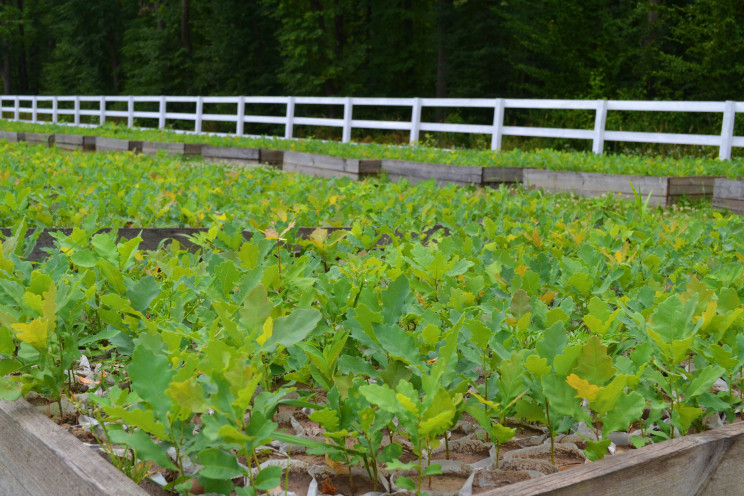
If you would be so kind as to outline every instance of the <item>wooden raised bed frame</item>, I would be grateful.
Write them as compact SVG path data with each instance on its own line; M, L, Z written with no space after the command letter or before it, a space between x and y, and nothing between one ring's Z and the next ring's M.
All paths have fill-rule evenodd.
M679 201L683 198L693 201L712 198L713 194L714 177L671 177L616 175L597 173L555 171L535 169L525 169L524 174L524 183L526 187L538 188L552 193L567 192L586 197L594 197L610 192L615 192L627 199L633 200L635 196L634 189L638 192L644 201L649 197L649 206L668 206Z
M87 447L28 403L22 399L14 402L0 400L0 494L18 496L61 495L98 496L103 495L144 496L148 494L92 449Z
M329 178L340 177L347 177L355 180L359 180L369 176L375 176L379 174L381 166L381 160L348 159L337 157L307 153L295 152L284 152L282 169L287 172L298 172L313 176Z
M116 152L127 151L142 152L143 145L141 141L126 140L111 138L97 137L96 142L96 152Z
M96 136L91 136L71 135L65 134L57 134L55 137L55 145L60 149L72 151L96 151Z
M154 155L161 150L171 155L196 156L200 156L205 145L199 144L184 143L152 142L146 141L142 143L142 152L146 154Z
M744 180L733 180L717 178L714 185L714 193L712 203L713 208L722 209L727 209L734 213L740 214L744 214Z
M504 487L481 494L480 496L658 496L664 495L687 496L708 496L741 495L744 491L744 476L741 469L744 459L744 423L740 422L717 429L647 446L562 472Z

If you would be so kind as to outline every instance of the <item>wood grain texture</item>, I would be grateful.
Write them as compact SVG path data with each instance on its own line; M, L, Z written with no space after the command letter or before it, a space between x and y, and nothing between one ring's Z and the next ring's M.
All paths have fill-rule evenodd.
M741 469L744 459L744 423L737 423L722 428L649 446L561 472L482 493L481 496L647 496L673 495L678 496L715 496L744 494L744 480Z
M95 151L96 149L96 136L69 135L65 134L57 134L55 137L55 145L61 149L66 150Z
M55 141L55 134L35 133L26 133L26 139L27 143L34 145L40 145L50 147L54 145Z
M414 183L434 178L436 182L441 184L478 185L482 184L483 180L483 168L479 166L463 166L417 162L397 160L382 160L382 170L386 171L390 179L395 181L401 178L406 178L409 182Z
M0 139L5 140L8 142L18 142L25 141L26 139L25 133L21 133L4 131L0 131Z
M259 161L262 163L271 165L281 169L282 167L285 152L282 150L278 150L260 149L260 156Z
M0 495L64 495L95 496L104 495L141 496L147 494L95 451L86 447L73 436L37 411L23 399L13 402L0 400L0 487Z
M309 175L328 178L337 177L346 177L357 180L369 176L378 175L381 168L381 161L377 160L351 159L307 153L293 152L284 152L282 170L289 172L300 172Z
M142 152L150 155L154 155L161 150L170 155L197 156L201 155L202 149L205 146L200 144L184 143L156 142L151 142L145 141L142 145Z
M724 210L728 210L733 213L744 215L744 199L715 198L713 198L712 203L712 207L717 209Z
M524 168L516 167L483 167L483 171L482 180L483 184L515 184L523 182L523 174Z
M744 180L733 180L721 178L716 178L714 184L714 199L723 199L744 200Z
M716 178L711 176L699 176L695 177L668 177L668 193L670 197L687 196L692 196L700 198L712 198L714 190L714 185Z
M526 187L542 189L552 193L566 192L585 197L595 197L611 192L620 194L623 198L632 199L636 198L633 189L640 192L644 202L648 196L649 206L665 206L669 205L668 190L668 177L613 175L597 173L571 172L534 169L524 169L524 183Z
M206 160L211 161L244 164L247 162L251 162L258 163L260 158L260 150L256 148L222 147L205 146L202 150L202 157Z
M96 142L96 151L101 152L124 151L142 152L143 145L142 141L125 140L121 139L111 138L97 137Z

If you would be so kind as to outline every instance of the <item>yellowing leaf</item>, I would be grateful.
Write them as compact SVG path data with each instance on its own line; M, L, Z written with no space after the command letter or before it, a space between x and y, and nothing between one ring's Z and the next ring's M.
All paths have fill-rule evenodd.
M499 404L492 401L486 399L474 392L470 392L471 396L475 397L479 402L490 407L494 409L498 408Z
M403 394L397 392L396 398L404 408L414 415L418 417L419 411L417 405L409 398Z
M708 303L706 310L703 313L701 317L703 321L701 328L703 330L707 329L716 315L718 305L718 301L713 300Z
M572 373L566 379L567 384L577 391L577 397L586 399L591 403L596 399L599 388L598 386L591 384L577 375Z
M12 329L16 331L16 337L20 340L30 345L39 350L44 350L46 348L50 330L50 322L45 318L37 318L28 323L16 323L11 325Z
M262 327L263 332L257 339L257 343L261 346L272 336L273 332L273 319L269 316L264 323Z

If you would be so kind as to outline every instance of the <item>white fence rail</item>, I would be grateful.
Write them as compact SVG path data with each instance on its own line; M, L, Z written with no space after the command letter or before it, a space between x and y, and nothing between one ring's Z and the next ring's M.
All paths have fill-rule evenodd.
M409 132L411 143L418 141L421 132L477 133L491 135L491 149L500 150L503 136L559 138L591 140L593 153L602 154L605 141L635 142L711 146L719 147L719 158L730 159L732 147L744 147L744 137L734 135L735 114L744 112L744 102L710 102L579 100L495 99L378 98L334 97L205 97L153 96L16 96L0 95L0 113L12 113L12 119L19 121L42 122L40 115L51 116L51 121L57 123L60 116L72 116L72 125L81 125L81 116L88 116L102 124L110 117L126 118L128 126L132 127L136 118L157 119L159 128L164 128L169 120L194 121L193 133L203 133L203 122L230 122L235 124L235 135L244 136L245 123L285 125L284 138L291 139L296 125L337 127L342 129L342 142L350 142L352 129L400 130ZM706 135L618 131L606 130L607 114L611 111L697 112L722 113L722 126L720 135ZM504 126L504 116L507 109L588 110L596 112L594 129L574 129ZM493 121L492 125L455 124L423 122L421 116L424 107L444 108L480 108L493 110ZM360 120L353 118L353 108L362 106L389 107L410 107L411 121ZM295 110L297 105L326 105L343 106L343 118L318 118L297 116ZM246 104L277 104L285 106L287 112L283 116L245 115ZM235 104L235 112L231 114L203 112L205 104ZM168 112L168 103L195 103L195 112ZM144 103L157 105L158 111L137 111L136 106ZM127 110L108 110L108 103L125 102ZM85 103L97 109L81 109L81 103Z

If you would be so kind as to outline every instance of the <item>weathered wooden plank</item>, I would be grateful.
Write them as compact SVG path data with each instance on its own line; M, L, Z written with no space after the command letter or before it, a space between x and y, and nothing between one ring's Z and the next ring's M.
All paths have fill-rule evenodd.
M285 152L282 150L271 150L262 148L260 151L260 156L259 161L264 164L268 164L281 169L282 167Z
M744 482L741 467L744 462L744 423L736 423L725 427L648 446L565 471L482 493L481 496L620 496L636 495L643 496L668 495L711 496L743 494Z
M54 145L55 141L55 134L35 133L26 133L26 140L28 144L35 145L40 145L50 147Z
M143 145L142 141L125 140L121 139L111 138L97 137L96 142L96 151L100 152L127 151L142 152Z
M744 200L744 179L737 180L733 180L722 178L716 178L714 182L714 199L727 199Z
M0 131L0 139L4 139L8 142L19 142L26 141L26 133L21 133L4 131Z
M222 147L205 146L202 150L202 156L205 160L213 162L228 163L239 165L257 165L260 158L260 150L256 148Z
M744 214L744 199L718 198L714 197L712 201L712 207L718 209L724 210L728 210L733 213L740 214Z
M712 198L714 190L714 183L717 178L710 176L702 176L680 177L670 176L668 179L668 193L670 197L678 197L683 195L689 197L708 198Z
M634 188L642 196L644 201L648 198L650 206L665 206L669 205L668 192L668 177L617 175L594 173L557 171L533 169L524 169L524 183L526 187L538 188L550 192L569 192L580 196L589 197L600 196L609 192L618 193L626 199L635 199Z
M93 496L113 494L138 496L146 493L92 449L86 447L73 436L50 420L23 399L13 402L0 400L0 487L0 495L68 495Z
M339 177L331 173L335 172L340 173L340 177L352 177L357 178L361 176L378 174L381 166L381 161L377 160L352 159L308 153L294 152L284 152L283 169L286 171L302 171L308 174L315 175L312 171L317 170L322 177Z
M523 174L524 168L518 167L483 167L483 175L482 180L483 184L515 184L523 182Z
M414 183L434 178L436 182L441 184L446 183L465 185L480 185L483 181L483 167L477 166L463 166L417 162L397 160L382 160L382 169L387 172L390 179L395 180L402 178L407 178L409 182Z
M348 172L330 169L320 168L284 162L282 169L286 172L295 172L311 176L326 178L349 178L357 181L360 177L359 173Z
M142 145L142 152L146 154L153 155L157 154L161 150L170 155L197 156L201 155L204 145L200 144L185 143L153 142L145 141Z
M96 136L91 136L71 135L65 134L57 134L55 137L55 145L59 148L64 150L95 151L96 147Z

